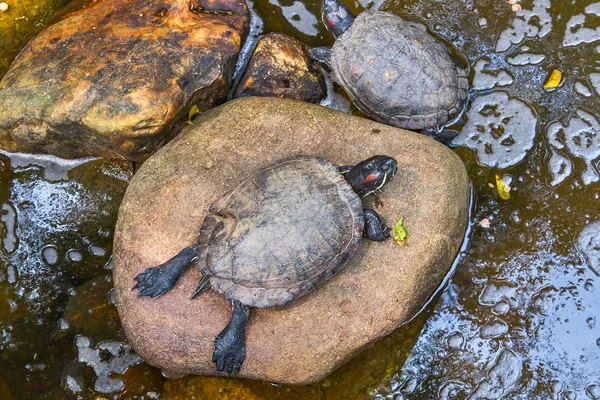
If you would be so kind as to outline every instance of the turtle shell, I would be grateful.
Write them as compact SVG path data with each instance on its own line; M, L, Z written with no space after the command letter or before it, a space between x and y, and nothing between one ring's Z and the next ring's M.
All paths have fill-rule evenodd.
M220 222L219 226L207 243L199 243L207 246L206 266L209 272L212 289L244 304L255 307L265 307L282 305L309 292L338 272L354 253L361 238L364 226L364 216L361 200L334 165L323 158L302 156L274 164L261 170L254 176L243 181L234 190L215 202L209 209L212 218Z
M383 123L409 129L421 129L442 124L458 115L464 107L468 86L467 71L459 66L454 60L447 47L428 33L424 25L413 21L406 21L399 17L390 13L375 11L367 11L357 16L352 24L336 41L332 50L332 67L336 78L353 99L362 112Z

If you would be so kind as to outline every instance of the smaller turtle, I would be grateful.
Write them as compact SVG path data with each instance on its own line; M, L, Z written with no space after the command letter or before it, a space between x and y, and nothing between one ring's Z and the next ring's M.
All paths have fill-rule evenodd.
M447 47L431 35L423 24L405 20L391 13L376 11L366 11L354 18L347 7L335 0L322 0L322 16L325 26L337 39L329 54L326 48L313 49L312 55L320 61L330 60L332 70L336 79L363 113L380 122L407 129L415 129L444 142L451 140L458 132L440 129L447 123L458 118L463 112L468 95L468 85L467 70L458 64Z
M340 271L354 253L362 236L375 241L383 241L389 238L389 230L374 210L363 209L361 198L377 192L392 179L397 170L397 162L389 156L374 156L354 166L337 167L327 160L318 157L301 156L276 163L261 170L255 175L242 181L235 189L213 203L200 228L197 243L184 249L177 255L161 265L147 269L135 278L139 296L157 297L174 287L177 280L184 270L196 262L203 276L192 298L209 287L232 301L232 319L214 341L213 361L218 372L238 373L245 358L246 323L249 317L249 307L269 307L283 305L308 293Z

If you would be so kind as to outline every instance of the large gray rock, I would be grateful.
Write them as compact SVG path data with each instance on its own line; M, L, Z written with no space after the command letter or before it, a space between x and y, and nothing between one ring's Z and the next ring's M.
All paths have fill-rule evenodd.
M315 291L282 309L253 309L247 331L247 356L239 376L276 382L300 384L318 381L377 338L389 333L417 313L445 276L460 247L468 221L469 183L466 171L460 159L449 149L423 136L307 103L271 98L248 98L235 100L204 114L188 129L145 162L130 184L120 210L114 245L114 278L119 312L126 333L134 349L149 363L176 374L215 374L211 359L214 339L230 319L230 306L223 296L210 291L193 300L188 300L201 276L195 267L186 272L172 291L156 299L138 298L132 289L134 277L148 267L162 263L193 242L209 205L243 179L275 161L300 154L319 155L341 165L353 164L374 154L389 154L399 161L399 172L380 196L379 207L370 197L365 203L379 212L391 227L401 216L410 235L409 246L403 247L390 240L384 243L361 242L356 254L341 273Z

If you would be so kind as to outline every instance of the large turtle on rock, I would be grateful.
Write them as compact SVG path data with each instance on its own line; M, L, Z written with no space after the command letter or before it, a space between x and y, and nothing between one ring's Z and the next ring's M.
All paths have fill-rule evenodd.
M462 113L467 97L468 85L467 70L457 63L447 47L431 35L423 24L405 20L391 13L376 11L366 11L354 18L348 9L337 0L322 0L322 19L328 30L337 38L330 54L324 49L312 53L321 61L329 58L335 78L350 96L361 111L375 120L401 128L423 130L422 133L447 141L457 133L450 131L443 131L439 128Z
M261 170L255 175L244 180L233 190L213 203L201 226L197 243L184 249L173 258L158 266L149 268L135 278L140 296L156 297L173 288L181 273L195 262L201 271L202 278L192 298L209 287L231 300L233 310L230 322L215 339L213 357L217 371L231 373L239 370L245 358L245 332L250 306L260 308L283 305L308 293L340 271L354 253L362 236L375 241L385 241L389 236L389 231L375 211L363 208L361 198L378 191L392 179L397 169L397 162L391 157L378 155L372 157L352 167L338 167L321 157L301 156L275 163Z

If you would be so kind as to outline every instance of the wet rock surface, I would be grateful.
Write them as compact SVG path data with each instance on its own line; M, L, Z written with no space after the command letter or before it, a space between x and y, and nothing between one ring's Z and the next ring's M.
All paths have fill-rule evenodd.
M248 67L235 92L235 97L254 96L261 96L287 98L316 103L326 95L325 81L322 73L316 61L312 59L302 44L297 40L284 34L276 33L269 33L260 39Z
M381 203L377 210L391 226L402 216L410 235L410 246L401 247L391 240L384 243L361 242L357 254L340 274L317 290L283 309L253 310L247 333L247 356L239 376L285 383L308 383L322 378L377 338L387 334L414 315L423 305L446 274L461 244L467 223L469 186L464 167L451 151L426 137L301 102L268 98L237 99L196 119L195 124L144 164L129 187L120 211L115 240L114 273L117 302L124 329L134 350L149 363L174 373L215 374L211 360L214 338L228 322L231 310L225 298L211 291L189 300L199 278L197 268L186 272L174 290L157 299L139 298L131 290L133 278L147 267L159 264L192 243L210 204L246 177L268 164L299 154L316 154L339 164L353 164L374 154L387 154L399 160L399 173L380 196ZM365 203L375 208L372 198ZM252 142L252 149L242 144Z
M248 13L245 3L240 0L202 1L197 4L181 0L172 1L160 0L152 2L101 0L73 13L43 31L27 45L0 82L0 147L9 151L48 153L67 158L95 155L142 160L171 138L193 103L203 111L225 101L236 59L248 30Z

